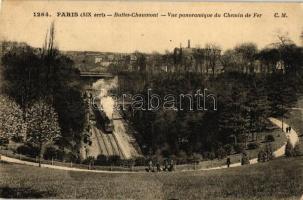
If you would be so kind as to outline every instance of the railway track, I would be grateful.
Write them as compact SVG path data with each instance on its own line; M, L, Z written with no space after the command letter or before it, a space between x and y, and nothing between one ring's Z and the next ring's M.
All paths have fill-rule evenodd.
M106 139L107 141L107 145L108 143L110 150L111 148L112 155L120 155L118 154L117 153L111 140L110 135L111 134L104 134L105 141Z
M114 153L111 145L110 142L109 142L107 137L105 133L104 135L100 130L99 136L100 135L104 143L105 148L107 149L107 153L109 153L106 155L112 156L110 155L114 155Z
M109 152L103 140L101 135L102 133L98 129L94 127L93 129L95 132L96 137L100 150L100 154L107 155L109 154Z
M95 128L93 128L92 131L97 141L97 144L99 148L99 152L102 153L102 151L99 139L97 134Z
M107 156L118 155L122 159L126 158L126 157L122 150L114 133L108 134L103 133L102 131L95 127L93 127L92 130L95 137L97 146L100 153L98 153Z
M127 158L126 157L125 153L123 152L120 145L114 132L113 133L113 138L115 142L117 145L118 150L120 154L120 157L123 159Z
M117 145L114 140L112 134L107 134L107 138L113 150L114 155L116 155L121 156L118 149Z
M111 139L112 143L116 145L116 149L118 154L119 154L122 159L126 159L127 158L120 145L118 141L114 132L113 132L111 136Z

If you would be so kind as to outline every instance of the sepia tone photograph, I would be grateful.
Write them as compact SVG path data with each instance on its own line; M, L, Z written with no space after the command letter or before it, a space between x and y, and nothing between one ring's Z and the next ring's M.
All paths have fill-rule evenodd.
M303 200L303 2L205 2L64 0L60 1L34 0L0 0L0 199L152 199L243 200Z

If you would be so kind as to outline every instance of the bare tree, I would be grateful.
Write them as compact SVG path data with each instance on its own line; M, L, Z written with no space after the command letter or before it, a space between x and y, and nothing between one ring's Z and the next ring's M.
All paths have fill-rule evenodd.
M56 50L55 41L55 24L53 21L50 26L50 28L51 29L47 30L45 37L44 44L42 48L42 57L47 56L51 56L54 52Z
M289 34L288 32L284 33L277 32L276 34L277 42L275 42L272 44L278 48L283 47L287 45L294 44L294 42L289 38Z
M208 44L207 43L205 47L206 51L206 55L205 56L207 64L206 62L207 73L209 68L209 66L212 70L213 77L215 73L215 69L216 65L220 58L221 53L221 49L220 46L212 43Z
M195 72L198 73L199 69L201 74L203 73L203 63L205 56L205 54L204 49L199 48L194 52L193 56L196 62L195 63Z

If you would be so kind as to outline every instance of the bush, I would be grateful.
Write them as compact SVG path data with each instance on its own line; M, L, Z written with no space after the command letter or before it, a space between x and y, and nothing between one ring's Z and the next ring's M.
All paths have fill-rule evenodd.
M95 162L95 158L91 156L88 157L81 162L84 164L93 164Z
M217 157L220 159L222 159L226 157L226 152L224 148L223 147L219 147L219 149L217 151Z
M285 149L285 156L290 157L294 156L294 149L292 145L288 139Z
M297 143L294 148L294 156L299 156L303 155L302 149L300 147L299 143Z
M183 164L187 163L188 156L187 155L185 151L181 150L180 150L177 155L177 160L176 160L178 164Z
M135 166L135 160L134 159L122 160L121 158L120 163L120 165L125 165L123 166L128 165L126 166L131 167Z
M250 163L249 158L246 152L244 151L243 150L241 161L241 165L251 164Z
M266 155L265 151L261 150L260 150L258 154L258 162L265 162L266 160Z
M207 160L208 159L212 160L215 159L216 156L214 152L210 152L206 151L207 152L203 152L202 157Z
M251 142L253 143L249 143L247 146L249 150L251 150L259 148L259 143L255 142Z
M232 145L230 144L226 144L224 147L225 150L227 155L231 155L233 153L234 149Z
M191 155L191 161L195 163L199 163L203 158L201 154L196 153L193 153L192 157Z
M145 157L139 157L135 158L135 166L146 166L147 162Z
M275 141L275 140L274 136L270 134L271 135L266 135L265 140L267 142L271 142Z
M236 144L234 145L234 149L236 153L243 153L245 150L245 144L241 143Z
M267 160L272 160L273 158L273 152L272 145L271 144L267 144L265 148L265 151Z
M43 158L47 160L51 160L52 158L54 159L56 158L57 150L55 147L51 146L50 146L46 148L44 154L43 153Z
M98 155L95 163L98 165L107 165L108 164L108 160L107 156L106 156L102 154Z
M11 139L13 140L11 141L15 141L13 142L19 143L23 142L23 137L21 136L14 135Z
M0 140L0 145L4 145L2 146L9 144L9 139L5 137L1 137Z
M55 159L63 161L65 157L65 153L64 150L58 149L57 148L56 153Z
M111 155L113 156L108 156L108 164L113 165L120 165L121 164L121 160L120 156L116 155Z
M67 162L79 162L78 156L74 153L73 152L69 152L64 155L64 160Z
M215 156L216 157L214 152L213 151L209 153L209 159L213 160L214 158L215 160Z
M23 145L19 146L16 150L18 154L26 155L31 157L35 157L39 155L39 149L36 147L35 147L28 145Z

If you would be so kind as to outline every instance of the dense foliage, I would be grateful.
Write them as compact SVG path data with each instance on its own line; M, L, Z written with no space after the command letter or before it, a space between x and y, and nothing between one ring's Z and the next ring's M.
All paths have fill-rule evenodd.
M53 37L50 36L43 49L35 49L26 45L24 46L11 46L9 50L2 56L2 79L3 77L2 91L16 101L22 110L24 119L26 120L28 110L33 104L43 98L47 104L54 108L54 112L58 113L58 121L61 131L61 136L56 142L59 147L68 149L77 154L80 144L82 138L82 134L85 122L85 108L80 88L79 72L73 66L73 61L59 52L53 45Z
M162 73L136 72L128 73L123 71L119 75L119 89L121 93L132 94L143 94L146 103L148 98L148 89L163 98L166 94L171 94L178 98L180 94L189 94L194 95L197 90L208 89L208 94L215 94L217 101L217 110L213 112L211 100L205 103L208 110L200 111L189 111L190 101L181 101L177 98L176 105L181 106L185 109L168 110L161 107L156 111L128 109L124 115L132 121L139 134L137 138L145 154L154 154L160 151L162 155L177 155L199 153L203 155L213 155L219 157L233 150L243 152L238 148L244 145L243 149L247 148L247 142L256 140L258 134L266 129L268 125L267 118L271 116L279 117L283 116L296 100L298 95L302 94L302 48L292 45L279 46L276 50L283 55L277 58L285 63L285 70L274 70L269 73L254 73L249 64L262 56L263 62L270 66L263 65L264 68L271 67L273 56L267 55L272 53L265 49L259 52L254 45L249 43L238 46L233 50L237 56L241 55L239 66L248 66L247 74L236 70L215 75L203 75L192 72L182 73ZM194 106L198 102L194 98Z
M7 139L10 137L15 136L24 136L26 133L26 126L25 122L23 118L22 110L21 110L19 105L15 103L13 99L11 99L7 96L1 95L0 98L0 138L3 139Z

